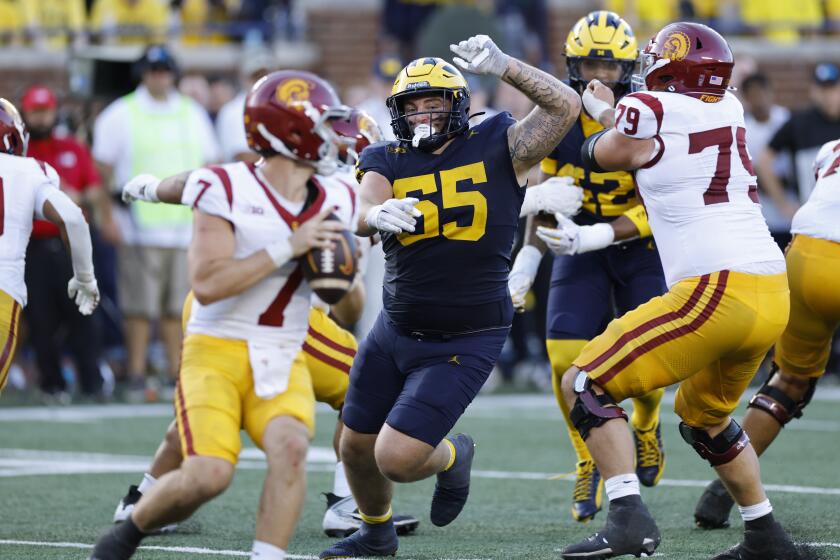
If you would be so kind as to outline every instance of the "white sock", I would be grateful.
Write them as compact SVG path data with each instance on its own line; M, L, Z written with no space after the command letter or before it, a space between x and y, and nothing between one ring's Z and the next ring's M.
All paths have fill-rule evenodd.
M286 556L286 552L284 550L265 542L254 540L250 558L252 560L285 560Z
M157 481L157 479L148 473L144 473L143 479L138 487L138 493L145 494Z
M738 508L744 521L751 521L759 518L771 513L773 509L769 499L765 499L765 500L755 505L743 507L738 505Z
M610 501L623 497L631 495L640 495L639 479L635 473L628 473L615 476L610 478L605 481L604 486L605 490Z
M351 495L351 491L346 476L343 463L339 461L335 464L333 494L343 498Z

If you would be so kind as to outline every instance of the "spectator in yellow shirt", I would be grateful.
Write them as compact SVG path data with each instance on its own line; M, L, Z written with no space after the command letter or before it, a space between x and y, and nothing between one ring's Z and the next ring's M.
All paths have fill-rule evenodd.
M86 17L84 0L63 0L59 2L52 0L22 0L20 2L24 24L28 35L36 46L59 49L67 46L71 40L77 47L83 45L86 41L85 21Z
M0 0L0 45L17 44L21 41L23 34L23 20L18 3L14 0Z
M160 43L165 42L169 15L168 2L161 0L94 0L90 21L91 31L98 36L101 42L126 44L147 43Z
M179 5L181 23L183 30L182 40L186 44L191 44L229 42L231 34L230 24L237 14L242 0L181 0Z

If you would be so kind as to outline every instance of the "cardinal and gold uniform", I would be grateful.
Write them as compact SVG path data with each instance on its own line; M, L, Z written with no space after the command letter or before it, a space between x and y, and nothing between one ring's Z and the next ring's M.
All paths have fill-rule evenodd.
M795 236L786 253L786 258L791 295L790 321L776 344L774 361L784 373L813 378L822 377L829 357L833 335L840 324L840 292L836 287L840 272L840 178L840 139L824 144L816 159L817 181L808 201L794 216L791 231Z
M0 153L0 200L3 204L0 208L0 392L6 384L8 372L17 345L20 312L27 302L27 291L24 279L25 256L32 228L33 217L44 219L42 212L48 189L58 189L60 181L56 171L48 164L29 158Z
M566 137L541 164L542 176L571 176L584 191L582 209L572 220L582 226L611 222L625 215L639 230L639 239L587 253L554 257L547 308L546 347L552 367L552 383L557 401L565 417L569 436L577 455L577 480L573 510L574 518L583 521L594 515L601 502L600 482L595 482L596 492L584 487L588 470L594 463L582 439L569 418L570 411L560 389L562 377L588 341L603 331L611 320L664 293L666 288L659 255L653 242L645 211L639 198L633 174L625 171L597 173L583 167L580 150L586 138L603 130L603 126L582 110L578 121ZM566 53L571 84L580 92L587 86L579 66L586 60L614 62L622 68L622 79L612 86L617 98L628 92L630 75L638 53L637 44L629 25L615 14L603 10L590 13L575 24L566 42ZM659 447L654 431L659 422L659 406L663 391L658 390L635 401L632 421L638 438L645 434ZM663 472L664 458L660 452L640 457L637 465L642 468L657 468L656 483ZM586 500L594 494L594 506Z
M642 92L625 96L616 107L616 132L634 138L655 138L659 146L657 155L635 174L661 256L669 291L610 323L606 331L587 345L574 363L617 401L681 381L676 398L675 411L690 427L703 428L719 425L731 414L768 349L785 329L790 306L784 258L770 235L758 205L753 168L746 149L743 107L730 92L715 104L677 93ZM720 167L726 167L726 180L718 180Z
M313 385L305 354L301 351L308 334L311 294L296 260L292 260L243 293L205 306L193 300L186 327L180 378L175 401L178 429L185 455L215 456L235 464L241 447L239 429L244 429L259 447L266 424L276 416L289 415L314 429L314 400ZM354 194L345 184L326 177L314 176L306 203L301 207L282 199L261 179L259 168L242 162L222 166L199 169L189 176L182 201L203 212L224 218L233 225L236 237L235 258L242 258L262 249L283 233L289 236L296 227L328 206L335 206L339 219L349 224L354 210ZM328 347L322 356L330 356L337 349Z

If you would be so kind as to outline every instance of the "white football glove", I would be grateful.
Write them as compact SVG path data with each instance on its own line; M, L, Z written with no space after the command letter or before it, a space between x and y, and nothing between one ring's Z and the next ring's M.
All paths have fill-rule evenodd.
M531 245L524 245L520 250L516 257L509 276L508 286L515 311L521 314L525 309L526 297L535 279L542 257L540 250Z
M74 301L82 315L90 315L98 305L100 298L97 282L94 277L88 281L81 280L74 276L68 283L68 297Z
M557 229L538 226L536 235L547 245L552 252L558 255L571 255L584 253L605 248L614 242L614 231L611 225L607 223L596 224L588 226L579 226L561 214L555 214L558 224Z
M580 210L583 198L583 189L575 185L573 178L567 176L559 177L550 178L544 182L527 188L525 192L525 197L520 212L520 217L536 214L540 212L551 213L560 213L566 216L574 215Z
M601 91L606 90L603 94L608 96L613 92L597 80L592 80L584 91L582 97L582 102L588 114L595 120L600 122L601 115L606 111L614 110L613 104L600 98L595 95L596 88Z
M380 205L373 206L365 216L365 222L371 227L380 231L397 234L405 232L414 232L417 217L422 216L422 212L414 207L420 199L408 197L401 199L388 199Z
M134 177L123 186L122 191L122 200L126 203L130 203L139 200L151 202L160 202L157 193L157 189L161 181L153 175L149 174L141 174Z
M455 45L450 44L450 50L457 56L452 59L458 67L471 73L492 75L500 77L507 69L510 57L501 51L488 35L476 35Z

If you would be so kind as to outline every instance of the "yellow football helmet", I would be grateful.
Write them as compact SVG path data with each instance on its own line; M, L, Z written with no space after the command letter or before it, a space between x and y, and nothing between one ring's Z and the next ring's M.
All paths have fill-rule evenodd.
M426 57L412 61L400 71L395 80L391 96L387 98L386 103L391 113L391 124L396 138L403 142L412 142L412 132L404 110L405 99L417 96L439 96L451 102L447 124L442 132L437 132L419 141L419 149L426 151L434 151L450 138L463 133L468 129L468 116L470 104L470 94L468 85L464 77L455 66L440 58Z
M614 12L601 10L591 12L586 16L577 21L569 33L565 45L565 53L570 82L573 87L582 93L586 86L580 71L580 61L587 59L617 61L622 69L621 78L611 86L619 98L630 90L631 77L638 55L638 45L632 30L628 23Z

